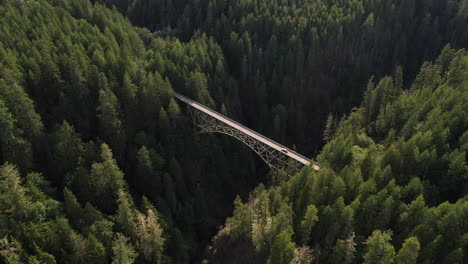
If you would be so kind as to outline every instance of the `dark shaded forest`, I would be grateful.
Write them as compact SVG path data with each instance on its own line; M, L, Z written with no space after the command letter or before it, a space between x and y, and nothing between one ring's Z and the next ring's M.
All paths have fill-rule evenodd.
M321 135L329 112L339 118L361 102L365 86L371 76L382 77L392 73L399 65L403 66L405 87L409 86L424 61L434 60L448 42L455 48L463 48L468 46L467 6L465 1L432 0L428 1L410 0L377 1L373 0L355 1L333 0L306 1L302 0L231 0L170 1L162 0L136 0L132 1L111 1L125 11L133 23L153 29L160 29L187 41L194 35L206 33L214 37L221 46L230 70L237 81L236 90L229 93L222 102L233 109L231 114L262 133L288 145L296 145L300 152L315 156L322 146Z
M463 48L468 48L468 2L464 0L352 0L313 1L301 0L201 0L197 1L137 0L0 0L0 259L5 263L392 263L468 263L468 131L468 55ZM197 133L185 116L185 109L172 98L176 90L319 162L320 172L307 168L283 181L275 181L258 156L241 143L226 136Z
M410 89L404 91L398 81L389 76L369 82L362 105L354 109L348 118L330 131L332 138L317 158L322 167L319 173L308 167L287 181L267 188L260 184L245 203L236 198L234 214L215 238L210 261L214 263L302 263L320 262L331 263L466 263L467 241L468 193L466 156L468 144L467 116L468 102L467 84L468 54L463 50L453 50L448 45L434 63L425 63ZM252 256L248 261L236 257L245 254Z

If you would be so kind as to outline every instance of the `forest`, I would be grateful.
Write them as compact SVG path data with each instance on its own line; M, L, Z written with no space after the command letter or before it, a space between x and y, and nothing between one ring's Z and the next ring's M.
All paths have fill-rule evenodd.
M282 264L333 263L468 264L468 29L468 1L462 0L153 0L0 0L0 263L257 263ZM186 115L186 107L175 100L174 92L181 93L320 163L320 171L305 166L299 173L278 179L254 152L237 140L224 135L198 133Z

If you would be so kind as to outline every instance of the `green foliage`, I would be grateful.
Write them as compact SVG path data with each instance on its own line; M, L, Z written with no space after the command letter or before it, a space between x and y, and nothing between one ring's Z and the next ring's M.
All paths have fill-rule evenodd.
M26 195L26 189L22 185L21 179L18 170L13 164L5 163L0 169L0 203L2 210L2 214L18 221L25 221L29 216L29 211L31 208L31 203L30 199Z
M316 222L317 222L318 218L317 214L318 212L317 208L313 205L309 205L304 216L304 218L301 222L300 227L301 233L300 233L302 238L301 239L303 244L307 244L310 238L310 234L312 229Z
M313 255L313 251L308 247L301 247L297 249L295 249L295 253L294 257L291 261L290 263L293 264L305 264L312 263L312 262L314 259L312 253Z
M400 264L413 264L417 263L417 259L420 248L420 244L417 238L415 237L410 237L405 240L405 241L401 248L398 252L395 263Z
M375 230L377 231L373 231L372 235L368 237L365 243L367 246L367 251L364 257L364 261L363 263L367 264L380 263L385 264L389 264L394 263L395 253L395 248L390 244L392 233L387 231L383 232L379 230Z
M305 1L301 0L201 1L120 0L103 2L116 5L126 15L98 3L70 0L0 1L0 163L0 251L3 261L14 263L130 263L136 262L177 263L198 262L212 232L231 211L229 205L238 193L243 198L260 180L262 170L247 150L221 137L194 135L184 120L183 111L172 96L176 90L290 146L297 145L300 153L318 153L324 137L327 144L319 154L320 173L308 168L289 180L269 187L259 186L245 203L236 197L233 213L222 230L230 239L220 253L241 244L233 254L258 258L258 262L285 263L329 262L333 263L390 262L412 263L416 262L461 263L466 259L467 177L467 73L468 57L466 51L451 49L468 46L466 0L407 1ZM345 118L337 119L362 100L362 104ZM376 230L392 230L395 239L390 240L389 233L371 233ZM139 24L156 31L134 27L126 17ZM134 201L132 196L149 198ZM335 113L328 121L325 113Z
M112 148L118 150L121 154L122 150L122 146L126 143L124 141L125 135L123 134L121 121L119 118L119 103L117 98L111 90L106 89L99 91L99 100L100 104L97 109L98 116L99 120L100 133L106 141L110 142Z
M106 211L110 211L115 208L114 198L118 196L118 192L125 186L125 182L123 178L123 172L121 171L113 157L111 150L106 143L101 146L101 158L102 162L96 163L93 164L90 173L91 188L96 192L95 195L96 199L100 199L97 202L101 209Z
M9 237L5 237L0 240L1 251L0 249L0 255L5 262L8 263L16 264L17 263L22 263L19 261L21 257L20 255L21 245L16 241L14 239L10 241L8 238Z
M229 226L236 231L233 235L234 237L239 236L248 236L252 231L252 226L250 222L252 211L251 213L250 209L247 204L243 204L239 196L238 195L234 201L234 213L232 218L227 218L227 222Z
M32 156L31 143L22 136L22 131L16 124L17 122L8 108L2 99L0 99L0 122L1 136L2 134L0 147L1 149L1 154L4 159L19 165L24 168L28 168L31 164Z
M290 263L294 256L294 252L295 246L294 242L291 241L292 234L293 232L291 228L288 228L279 233L274 239L272 244L270 256L269 263L274 264L286 264Z
M344 240L342 239L337 239L336 245L335 246L333 250L332 261L332 263L352 263L355 257L356 247L355 249L356 244L354 241L355 235L353 232L349 237Z
M323 138L326 143L330 142L334 137L337 129L337 125L335 119L331 113L328 116L325 126L324 134Z
M269 188L259 187L253 192L258 201L237 205L232 219L237 219L234 226L229 219L230 236L238 240L251 239L256 248L260 232L255 232L259 220L275 215L278 209L274 204L292 204L293 212L283 211L285 219L293 219L284 226L294 230L293 242L311 248L319 262L340 263L423 263L428 262L461 263L465 255L461 245L466 243L467 226L460 223L467 213L466 160L466 130L468 122L464 109L468 109L466 86L468 80L464 74L449 75L450 68L458 72L462 59L454 57L468 57L465 51L450 51L447 47L433 66L423 65L419 76L411 89L407 91L401 90L401 79L398 68L394 79L385 76L375 87L371 79L362 105L343 121L335 137L323 149L318 158L321 168L319 172L305 169L290 179ZM273 251L273 244L263 243L261 252ZM266 201L270 201L266 207L259 207ZM431 67L437 71L427 74ZM453 62L446 62L449 55ZM255 228L249 233L250 225ZM443 67L446 71L440 72Z
M72 172L80 163L80 158L84 151L84 145L81 139L79 134L77 134L72 126L68 122L64 121L61 125L57 126L56 130L50 135L49 139L49 143L51 150L50 163L53 164L51 173L51 177L54 176L54 180L61 182L60 179L61 178L68 173Z
M116 223L121 232L129 237L135 237L137 233L137 228L136 219L137 217L136 212L131 203L131 199L128 198L129 195L120 188L117 192L118 197L117 202L117 214L115 220Z
M226 57L221 61L210 60L210 72L220 72L216 69L220 63L227 71L232 73L238 84L235 88L230 85L208 88L215 102L233 107L243 122L288 145L295 144L306 153L318 152L322 143L323 127L327 119L326 113L336 113L339 117L361 102L366 82L372 75L383 76L395 71L392 82L387 79L369 96L374 106L370 105L370 116L378 114L380 100L389 101L415 78L424 60L434 60L441 49L449 42L455 47L467 47L466 24L466 4L464 0L404 1L395 0L381 1L330 1L326 0L308 1L259 0L239 1L204 0L196 1L182 0L168 4L161 0L107 1L100 2L114 3L136 24L166 34L178 37L184 41L192 41L194 36L206 34L213 37L221 46ZM158 51L158 69L170 67L170 63L163 63L164 52ZM277 115L276 108L279 104L287 108L287 119ZM210 105L202 94L184 92ZM187 75L198 75L197 80L202 80L203 73L197 70L186 72ZM444 73L452 53L445 51ZM222 88L229 96L219 97L217 93ZM429 77L439 70L433 68L424 75ZM277 137L277 127L282 127L281 137ZM206 50L198 51L201 57ZM277 123L276 128L272 129L273 122ZM433 84L439 82L434 77Z
M114 240L112 248L113 252L113 258L112 263L115 264L129 264L134 263L135 260L137 256L137 254L134 249L132 245L129 243L129 239L120 233L117 233L117 234Z
M63 192L64 196L64 205L66 213L70 220L78 226L80 226L81 219L80 219L83 214L83 209L77 200L75 196L68 188L64 188Z
M152 209L148 209L147 215L142 214L138 213L137 217L138 227L138 237L140 244L140 249L142 254L146 260L155 263L161 263L161 258L163 254L164 239L162 235L163 230L158 222L158 218Z
M102 263L106 262L107 258L106 257L106 249L102 243L93 235L89 235L87 238L88 242L89 257L89 262L92 263Z

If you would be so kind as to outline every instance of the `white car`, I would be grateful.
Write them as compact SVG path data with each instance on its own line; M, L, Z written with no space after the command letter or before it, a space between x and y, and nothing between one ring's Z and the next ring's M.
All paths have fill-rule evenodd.
M284 149L281 149L282 152L287 153L288 153L288 150L287 150L283 148Z

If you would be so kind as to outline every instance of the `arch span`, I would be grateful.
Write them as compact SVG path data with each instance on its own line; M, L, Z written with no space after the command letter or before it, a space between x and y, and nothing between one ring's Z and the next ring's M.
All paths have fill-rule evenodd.
M258 155L262 158L274 173L292 175L298 171L304 166L311 165L317 172L320 168L318 164L314 163L310 160L296 152L264 136L217 112L189 98L175 92L175 97L181 101L187 104L187 111L194 125L200 129L202 133L220 133L228 135L237 139L245 144L250 148Z

